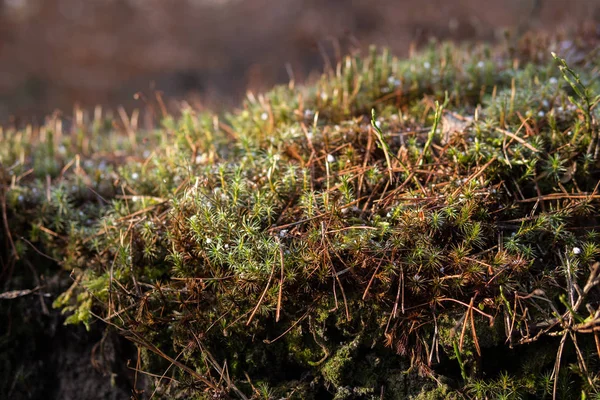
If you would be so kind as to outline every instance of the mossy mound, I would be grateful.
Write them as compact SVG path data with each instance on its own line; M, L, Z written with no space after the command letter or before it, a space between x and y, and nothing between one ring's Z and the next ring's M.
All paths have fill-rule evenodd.
M374 50L364 58L349 57L311 88L280 87L262 96L249 95L241 111L218 117L186 109L178 119L165 115L160 129L144 132L125 119L120 133L98 118L90 124L77 117L68 133L49 125L41 130L3 131L0 144L2 196L8 223L0 234L11 272L31 260L70 271L75 281L54 303L69 313L68 323L102 320L139 346L141 369L154 374L156 394L168 398L499 398L575 397L597 393L598 366L594 333L599 323L597 206L599 201L598 76L599 54L589 51L570 68L546 50L530 49L509 57L502 50L483 47L461 48L443 43L404 61ZM9 289L22 289L18 274L12 273Z

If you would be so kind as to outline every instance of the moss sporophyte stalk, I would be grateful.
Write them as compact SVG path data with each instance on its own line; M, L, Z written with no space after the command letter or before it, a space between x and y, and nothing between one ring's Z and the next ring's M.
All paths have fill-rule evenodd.
M522 49L511 58L498 48L437 44L404 61L373 48L366 57L348 57L311 87L282 86L262 95L249 95L240 111L217 116L183 108L181 117L165 116L157 129L117 131L99 115L66 133L53 119L40 129L5 129L0 133L3 275L10 289L23 289L28 262L45 274L69 270L73 285L56 298L55 306L64 309L67 323L103 323L136 344L140 353L139 368L149 374L155 398L423 398L575 398L598 396L599 263L598 205L599 201L598 54L592 50L574 64L542 49ZM533 51L547 55L528 60Z

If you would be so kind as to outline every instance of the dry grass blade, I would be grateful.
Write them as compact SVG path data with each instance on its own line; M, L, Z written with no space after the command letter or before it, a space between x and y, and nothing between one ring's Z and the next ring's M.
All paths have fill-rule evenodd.
M274 274L275 268L275 264L273 264L270 275L268 279L267 283L258 301L246 323L247 327L251 322L256 313L261 305L267 292L269 288Z
M277 306L276 317L276 322L279 322L280 316L282 299L282 295L284 279L284 258L282 245L279 239L277 237L276 240L279 246L280 262L281 268L281 272L279 286Z
M518 142L528 149L535 153L540 153L540 150L537 149L530 144L526 141L518 136L504 129L498 128L497 126L496 130L501 133L509 137L510 137Z
M20 258L13 240L11 230L8 224L8 219L6 205L6 195L4 187L0 191L0 204L2 211L2 218L4 226L5 231L13 253L13 257L17 260L21 259Z

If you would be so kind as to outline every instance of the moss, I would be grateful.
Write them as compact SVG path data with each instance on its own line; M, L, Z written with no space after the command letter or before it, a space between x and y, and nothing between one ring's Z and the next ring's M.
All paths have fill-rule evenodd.
M352 355L353 351L356 350L358 339L352 342L342 346L330 357L324 365L321 371L326 381L337 387L341 386L345 380L345 376L351 374L350 370L352 367L354 358Z
M424 398L547 393L547 369L552 368L561 343L553 338L565 329L576 339L564 348L562 374L588 393L594 393L597 372L590 360L578 358L574 345L593 350L588 324L595 320L598 239L592 226L597 225L598 139L596 60L592 55L573 67L549 56L534 63L517 62L499 49L440 44L402 61L374 49L365 57L349 57L311 87L280 87L262 95L249 95L241 110L218 116L186 109L180 117L166 116L157 130L121 133L117 131L98 132L99 120L76 127L77 136L48 128L2 131L0 138L0 176L9 229L0 231L6 264L21 272L25 263L45 258L44 273L69 270L76 282L55 303L71 314L67 322L90 323L96 314L142 349L142 368L160 376L168 368L170 380L155 381L162 397L221 396L374 398ZM547 339L545 355L534 360L524 351L505 355L523 368L488 362L505 349L533 347ZM23 289L32 282L17 272L8 278L10 289Z
M439 400L444 399L453 400L457 400L463 397L451 389L446 385L442 385L432 390L424 389L418 394L410 398L417 400Z

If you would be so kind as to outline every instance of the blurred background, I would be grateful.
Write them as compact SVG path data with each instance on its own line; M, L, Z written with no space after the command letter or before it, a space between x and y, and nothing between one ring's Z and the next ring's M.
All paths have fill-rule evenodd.
M329 59L333 64L340 53L366 48L371 43L388 46L397 55L406 55L411 47L426 44L431 37L456 40L501 41L508 30L514 38L528 30L557 31L582 31L600 38L600 0L233 0L0 0L0 124L32 122L42 123L44 117L58 109L69 115L76 104L87 110L98 104L113 109L122 104L126 109L143 106L132 97L138 91L149 93L159 89L172 102L186 98L193 106L217 109L238 104L247 90L259 91L267 89L274 84L288 82L291 72L297 82L304 82L323 69Z

